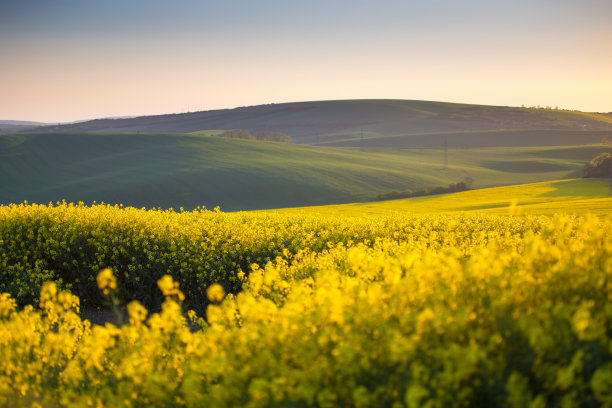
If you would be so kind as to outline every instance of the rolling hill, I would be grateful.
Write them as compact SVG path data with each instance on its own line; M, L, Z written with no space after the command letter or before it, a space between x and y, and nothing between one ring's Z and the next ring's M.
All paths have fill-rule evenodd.
M609 146L598 145L578 146L448 149L448 168L444 169L444 151L440 149L366 149L326 147L227 139L200 135L155 133L43 133L43 134L0 135L0 203L5 204L26 201L41 203L65 199L70 202L107 202L139 207L186 208L220 206L224 211L246 210L370 201L380 193L444 186L467 177L473 178L477 188L579 177L585 162L601 152L610 150Z
M281 132L290 136L295 143L308 144L354 145L364 139L367 146L382 147L399 144L403 147L440 147L445 140L456 146L471 147L504 146L518 146L526 139L531 147L536 139L540 145L573 145L598 142L604 137L612 137L612 118L606 114L588 113L573 111L476 105L407 100L343 100L329 101L285 103L188 113L138 117L121 119L101 119L65 125L40 127L35 132L151 132L188 133L211 129L244 129L254 133L261 131ZM555 131L546 133L530 133L542 130Z
M13 133L17 132L30 130L38 128L44 126L48 126L48 124L40 122L25 121L11 120L0 120L0 134L7 133Z

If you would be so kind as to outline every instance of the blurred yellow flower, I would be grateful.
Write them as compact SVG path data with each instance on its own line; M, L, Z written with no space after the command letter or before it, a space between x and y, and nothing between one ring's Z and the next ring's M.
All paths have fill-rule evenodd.
M105 268L98 273L97 277L97 281L98 287L105 295L109 294L111 290L117 290L117 284L115 276L110 268Z
M218 303L222 301L225 296L225 291L223 287L219 284L218 283L214 283L208 287L206 291L208 299L212 302L214 303Z

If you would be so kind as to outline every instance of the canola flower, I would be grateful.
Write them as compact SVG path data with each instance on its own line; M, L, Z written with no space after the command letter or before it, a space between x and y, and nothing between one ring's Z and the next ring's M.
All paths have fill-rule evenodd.
M181 212L139 209L120 206L62 203L43 205L25 204L0 205L0 292L10 292L21 306L36 303L43 283L51 280L80 297L85 307L98 307L104 305L105 291L100 292L96 281L98 272L106 268L116 271L117 289L106 288L120 299L138 298L148 309L159 309L164 297L157 291L157 281L165 274L171 275L180 285L188 307L203 315L209 302L205 289L217 282L229 293L239 293L243 284L242 276L248 274L252 264L263 265L280 257L288 261L301 251L321 252L339 245L363 244L367 246L386 245L401 251L405 248L438 249L454 247L465 255L494 241L501 245L521 248L522 235L528 231L539 231L549 218L469 215L450 215L412 216L401 213L392 213L380 216L346 217L322 216L308 210L295 214L280 214L273 211L260 213L226 213L201 209L191 212Z
M214 303L218 303L222 301L225 295L225 292L223 288L220 284L216 283L207 288L207 296L210 301Z
M109 295L111 290L117 290L117 285L116 280L110 268L105 268L98 274L96 279L97 281L98 287L104 295Z
M318 218L314 213L280 217L273 214L173 213L116 208L61 205L47 208L45 217L28 212L27 206L16 206L2 215L3 276L27 277L26 265L39 265L29 282L43 282L36 302L18 307L19 292L0 294L0 403L9 406L360 406L426 407L467 406L612 406L612 221L606 218L499 216L444 216L418 217L402 214L364 218ZM120 292L127 301L128 324L94 326L79 316L82 301L92 296L91 284L101 298ZM51 258L39 234L65 242L88 243L89 252L78 252L69 244ZM172 267L168 274L145 268L139 259L149 247ZM149 314L136 282L147 285L151 280L161 304ZM82 275L53 269L51 260L76 258ZM197 279L198 266L195 251L221 269L205 268L207 279ZM99 216L107 211L108 226L98 220L96 234L88 235L89 211ZM130 268L117 268L123 261L143 268L135 282ZM136 237L160 234L140 247ZM116 264L100 266L94 273L84 267L98 267L97 258ZM193 301L183 291L185 287L204 299ZM202 311L185 310L195 304L204 304ZM34 237L20 245L13 237ZM62 282L45 282L45 273ZM102 245L117 244L118 252Z

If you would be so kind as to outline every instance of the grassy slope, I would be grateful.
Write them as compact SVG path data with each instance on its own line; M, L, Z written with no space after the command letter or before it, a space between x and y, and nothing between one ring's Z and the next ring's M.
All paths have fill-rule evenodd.
M312 207L312 211L323 214L336 214L351 215L376 214L394 212L427 213L440 212L472 211L501 214L550 214L559 213L609 215L612 210L612 184L609 180L599 179L572 179L490 188L442 195L378 202ZM276 211L292 212L300 209L284 209Z
M367 150L314 147L279 143L233 140L197 135L155 134L114 134L43 134L0 136L0 203L29 201L46 203L63 199L74 202L101 201L135 206L184 207L188 209L203 205L209 208L219 205L226 211L368 201L378 194L394 190L419 189L438 186L458 181L467 176L474 178L476 187L515 184L579 176L584 162L610 147L596 145L588 146L543 148L469 149L448 149L449 169L443 169L443 151L432 149L373 149Z
M379 148L441 148L446 143L449 148L454 147L468 148L473 147L516 147L539 146L566 146L598 143L604 138L612 139L612 131L557 130L483 130L475 131L436 132L430 133L404 134L389 136L383 136L379 134L365 133L362 140L360 134L348 134L319 139L319 142L313 144L322 146Z

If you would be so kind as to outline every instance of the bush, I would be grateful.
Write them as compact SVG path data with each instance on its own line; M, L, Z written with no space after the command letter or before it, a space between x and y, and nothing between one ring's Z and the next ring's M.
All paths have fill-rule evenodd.
M236 129L232 130L227 130L223 132L219 135L220 137L238 139L251 140L255 140L255 137L252 136L249 131L240 129Z
M583 177L587 178L592 177L610 177L612 174L612 156L608 153L601 153L585 165Z

